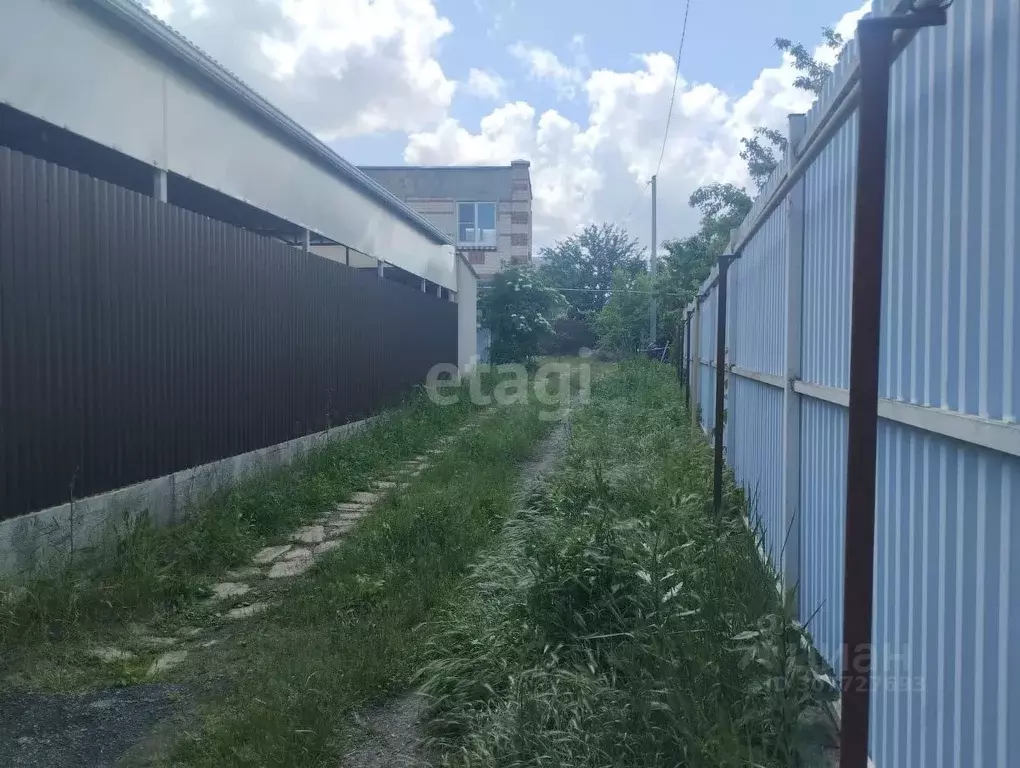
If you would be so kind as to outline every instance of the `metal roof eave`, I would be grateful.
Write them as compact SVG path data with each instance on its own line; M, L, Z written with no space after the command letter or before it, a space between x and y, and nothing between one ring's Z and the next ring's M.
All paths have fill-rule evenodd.
M347 179L358 189L379 202L439 244L455 246L451 238L383 187L340 156L310 132L264 98L182 35L157 18L133 0L85 0L92 5L103 8L134 28L169 54L216 86L226 91Z

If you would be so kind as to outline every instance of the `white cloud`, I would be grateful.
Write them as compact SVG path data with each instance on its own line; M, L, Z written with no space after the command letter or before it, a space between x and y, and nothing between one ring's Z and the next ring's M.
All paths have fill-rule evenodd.
M189 0L150 0L150 9L210 53L264 95L323 138L330 139L387 130L415 131L435 124L445 116L454 96L456 84L446 77L436 58L439 42L453 31L452 24L438 13L432 0Z
M434 130L412 133L405 151L405 160L412 163L505 163L520 156L531 160L537 246L546 245L591 221L622 221L647 243L650 226L647 180L656 171L675 72L675 60L667 52L640 55L631 71L596 70L583 77L578 67L567 67L551 52L518 44L513 52L530 66L532 75L575 90L587 97L587 120L576 123L553 109L540 115L528 104L517 102L500 107L481 120L478 132L472 132L450 117ZM671 126L658 177L660 239L679 236L694 230L698 215L686 204L691 193L704 182L721 181L750 186L745 165L739 156L741 138L751 135L755 127L762 125L785 130L788 115L808 110L814 97L794 87L797 74L789 57L778 57L778 66L763 69L747 91L734 97L709 83L692 83L679 76ZM857 21L870 7L870 3L841 19L836 30L851 37ZM583 48L583 37L571 41L576 53Z
M519 41L509 49L533 79L549 83L562 98L575 98L587 108L582 119L570 119L556 109L540 112L524 101L514 100L513 90L500 76L480 64L459 87L469 94L503 101L475 126L466 126L451 116L450 107L458 85L447 78L437 60L439 45L452 34L452 24L438 13L434 0L148 0L155 11L305 125L326 139L393 130L408 133L404 156L409 163L505 163L518 158L530 158L535 202L536 243L542 246L590 221L625 221L634 234L648 241L648 178L657 168L676 65L669 53L644 53L626 70L591 69L582 33L568 39L563 56ZM660 235L664 238L685 234L696 226L697 214L686 205L691 191L710 180L748 184L739 142L759 124L784 129L787 114L807 110L812 98L792 85L797 75L789 58L777 56L777 66L763 69L745 93L729 94L712 85L679 78L672 122L659 173ZM867 6L841 19L836 29L849 37ZM503 0L499 11L512 12L514 0Z
M530 78L551 83L562 98L571 99L575 97L585 77L579 67L565 65L555 53L546 49L521 42L517 42L507 50L526 67Z
M466 92L478 97L496 100L503 98L507 84L505 80L497 74L491 71L472 68L469 73L465 88Z

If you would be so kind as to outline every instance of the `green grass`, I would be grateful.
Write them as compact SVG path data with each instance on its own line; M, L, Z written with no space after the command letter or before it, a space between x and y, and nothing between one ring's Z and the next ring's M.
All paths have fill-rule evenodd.
M229 695L205 705L201 722L178 740L163 759L175 765L206 766L242 765L287 766L335 764L358 738L352 715L409 687L409 676L422 664L427 632L421 625L457 591L466 567L499 530L514 508L519 466L533 453L537 442L553 425L539 416L544 408L532 403L498 410L482 427L440 456L410 487L377 506L345 544L295 584L280 607L252 624L252 638L242 663L234 663Z
M132 681L134 671L87 661L81 654L83 646L121 639L132 623L143 622L157 626L185 620L197 599L207 595L207 585L231 567L247 564L253 552L278 535L316 517L398 461L414 455L429 447L438 435L451 431L478 409L465 398L457 405L438 407L420 393L355 436L323 446L288 467L253 477L216 496L177 527L155 529L144 516L110 534L110 545L91 555L79 553L75 565L53 568L17 585L21 598L0 603L0 652L5 660L7 682L30 687L61 688Z
M746 527L744 494L729 484L726 515L717 520L711 511L711 450L692 429L670 369L651 362L624 365L596 381L592 401L573 421L567 465L549 485L531 499L530 510L512 519L431 628L428 659L419 677L431 699L431 730L437 751L456 766L799 766L819 744L820 704L835 694L804 629L791 619L772 570L759 558L756 535Z

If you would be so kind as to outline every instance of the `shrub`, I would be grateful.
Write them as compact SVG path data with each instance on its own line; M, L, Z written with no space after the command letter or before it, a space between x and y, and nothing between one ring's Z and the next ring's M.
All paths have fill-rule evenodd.
M492 363L529 362L539 354L541 342L552 335L554 314L566 304L563 296L540 281L532 268L523 266L513 266L496 275L483 294L479 303L482 322L492 333L489 356Z

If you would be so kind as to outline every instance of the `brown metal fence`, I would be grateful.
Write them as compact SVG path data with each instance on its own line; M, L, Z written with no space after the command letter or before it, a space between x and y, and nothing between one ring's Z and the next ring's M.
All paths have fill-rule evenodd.
M353 420L396 402L438 362L456 363L456 305L412 288L366 275L341 264L0 147L0 518L9 518L60 503L281 442Z

